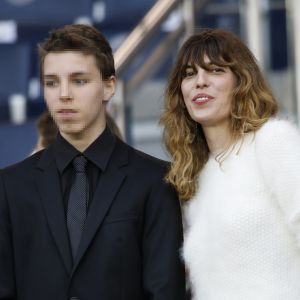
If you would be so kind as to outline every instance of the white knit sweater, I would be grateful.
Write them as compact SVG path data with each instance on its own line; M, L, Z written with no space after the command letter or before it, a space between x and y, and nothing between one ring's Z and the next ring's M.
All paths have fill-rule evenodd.
M234 151L228 156L221 166L211 157L199 177L199 189L196 195L184 206L184 217L187 225L183 255L187 268L194 300L300 300L300 136L295 126L285 120L269 120L255 135L249 134L244 140L238 152Z

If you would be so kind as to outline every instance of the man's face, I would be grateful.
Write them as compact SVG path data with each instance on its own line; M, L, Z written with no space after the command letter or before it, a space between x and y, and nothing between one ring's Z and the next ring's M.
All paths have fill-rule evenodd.
M62 136L71 142L77 140L86 140L91 142L99 136L105 127L105 103L111 98L114 93L115 87L115 78L112 76L109 80L103 81L102 76L96 64L94 56L90 55L85 55L80 52L70 51L63 52L51 52L45 56L43 72L44 97L49 110L57 125Z

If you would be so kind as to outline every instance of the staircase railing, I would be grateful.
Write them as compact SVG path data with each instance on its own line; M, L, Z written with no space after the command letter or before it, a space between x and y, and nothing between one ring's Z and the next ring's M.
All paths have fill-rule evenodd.
M113 116L122 133L126 138L125 113L125 106L128 105L126 96L137 87L140 83L144 81L152 75L168 53L168 49L173 45L179 42L181 38L193 32L194 28L194 18L195 12L199 10L206 4L207 0L158 0L139 23L127 37L115 52L114 55L116 71L118 76L118 86L116 94L108 109ZM162 24L174 10L178 13L181 21L176 29L168 34L165 38L155 49L143 64L127 82L123 81L122 76L126 70L131 64L137 55L143 50L145 46L159 29Z

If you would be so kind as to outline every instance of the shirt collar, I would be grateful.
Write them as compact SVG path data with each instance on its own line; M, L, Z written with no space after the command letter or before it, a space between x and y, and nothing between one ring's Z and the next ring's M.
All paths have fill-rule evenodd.
M60 173L62 173L65 169L76 156L82 154L90 161L103 171L105 170L109 161L111 155L115 146L116 138L107 126L100 136L83 152L84 153L79 152L76 148L67 141L59 134L58 135L54 143L54 153L56 161L57 166Z

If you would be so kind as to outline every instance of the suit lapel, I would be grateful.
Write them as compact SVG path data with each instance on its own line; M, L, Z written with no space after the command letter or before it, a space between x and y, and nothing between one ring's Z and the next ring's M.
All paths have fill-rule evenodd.
M88 213L82 237L76 258L74 264L73 269L73 273L78 265L81 259L91 242L102 223L115 197L123 182L126 177L126 173L124 169L121 169L121 166L127 163L127 146L119 141L120 142L116 146L117 151L112 155L111 162L110 166L101 174L101 177L95 192L91 206Z
M37 185L50 229L56 245L58 249L68 273L70 273L72 266L72 261L66 224L63 202L61 192L58 172L55 163L54 158L50 152L50 149L46 149L41 158L39 163L39 167L42 171L37 178Z
M119 189L126 176L119 171L115 170L101 175L101 178L94 195L88 215L86 220L85 227L80 244L76 258L74 264L73 270L76 268L82 257L92 240L103 221L107 212L111 205L115 196Z

